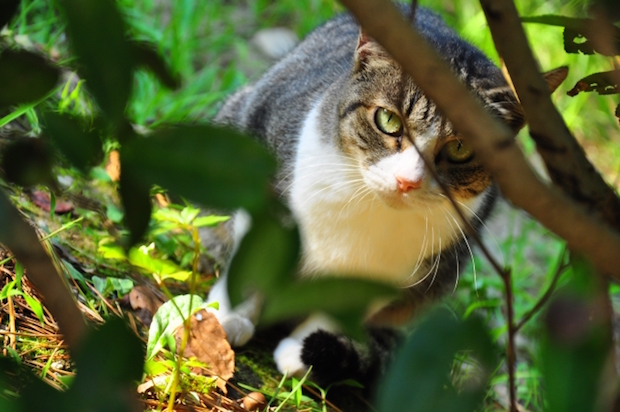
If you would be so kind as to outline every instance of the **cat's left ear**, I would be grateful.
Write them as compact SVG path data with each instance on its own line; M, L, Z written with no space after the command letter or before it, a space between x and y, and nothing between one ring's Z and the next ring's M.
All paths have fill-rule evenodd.
M543 72L543 76L549 88L550 93L553 93L568 76L568 67L563 66L558 68L557 68L544 73Z
M362 28L360 31L355 52L355 60L354 71L358 71L368 66L368 64L378 57L385 58L389 57L386 51L373 39L364 32Z

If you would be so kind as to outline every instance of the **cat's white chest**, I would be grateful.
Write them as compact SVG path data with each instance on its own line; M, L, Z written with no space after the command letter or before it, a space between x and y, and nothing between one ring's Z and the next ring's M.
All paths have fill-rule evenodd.
M398 285L411 285L431 273L433 264L425 258L436 255L462 235L451 212L448 202L405 209L392 208L379 198L363 183L360 169L331 143L320 135L317 120L318 110L316 106L305 122L300 137L294 171L294 177L290 192L290 206L300 227L304 256L304 272L310 274L325 272L336 275L353 274L394 283Z

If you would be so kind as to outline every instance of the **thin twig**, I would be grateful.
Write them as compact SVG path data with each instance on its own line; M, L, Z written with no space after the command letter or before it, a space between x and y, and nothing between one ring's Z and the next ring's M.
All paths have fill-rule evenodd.
M517 324L515 328L515 332L517 332L537 313L543 308L550 298L555 290L558 281L560 277L568 265L565 261L566 259L567 251L565 247L561 253L560 259L558 265L554 274L551 282L543 294L539 299L535 305L525 314Z
M620 236L559 191L542 182L532 170L514 140L514 133L485 111L462 83L456 78L447 65L403 17L390 0L369 0L362 2L351 0L340 0L354 14L368 35L378 41L403 68L430 99L439 107L456 129L468 139L486 169L497 181L504 196L517 206L527 211L553 232L567 240L570 248L582 253L602 272L612 274L616 279L620 279L620 267L615 256L620 248Z
M510 403L509 410L512 412L517 412L516 381L515 377L516 357L515 339L517 330L516 331L514 320L514 310L513 303L514 299L512 285L511 271L505 271L501 276L504 283L505 289L506 310L507 318L508 336L506 353L507 357L507 363L509 386L509 399Z

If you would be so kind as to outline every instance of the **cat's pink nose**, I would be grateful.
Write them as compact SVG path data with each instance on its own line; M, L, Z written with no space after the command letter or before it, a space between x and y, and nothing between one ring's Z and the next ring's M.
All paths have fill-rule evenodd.
M401 192L405 193L410 191L411 190L420 188L422 184L422 180L421 179L417 180L411 180L407 178L400 176L395 176L397 183L398 191Z

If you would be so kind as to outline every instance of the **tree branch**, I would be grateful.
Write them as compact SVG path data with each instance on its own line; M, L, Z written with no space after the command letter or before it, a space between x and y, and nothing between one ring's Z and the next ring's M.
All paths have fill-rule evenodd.
M596 217L577 205L557 190L541 182L531 169L514 141L513 133L484 110L452 73L447 65L427 44L421 35L416 32L389 0L369 0L362 2L351 0L340 0L353 13L369 35L378 41L401 65L428 97L433 100L460 133L467 137L487 170L493 175L505 196L517 206L525 210L535 217L550 230L567 240L570 248L586 255L601 272L610 274L620 281L620 267L615 256L620 247L620 236L601 223Z
M567 128L561 116L551 101L548 86L540 74L538 67L523 30L519 15L512 0L480 0L485 14L497 49L505 63L524 110L531 134L546 165L551 179L576 201L585 206L596 210L604 220L613 226L616 230L620 230L620 200L587 158L582 148Z
M35 231L25 222L17 211L0 190L0 216L2 216L2 228L0 228L0 240L24 266L28 278L44 299L44 303L58 324L64 340L72 351L76 349L87 331L87 325L72 296L70 290L54 267L52 262L40 243Z

